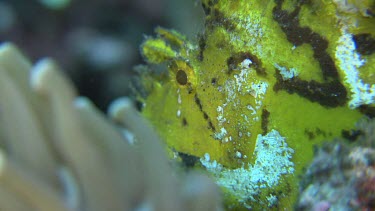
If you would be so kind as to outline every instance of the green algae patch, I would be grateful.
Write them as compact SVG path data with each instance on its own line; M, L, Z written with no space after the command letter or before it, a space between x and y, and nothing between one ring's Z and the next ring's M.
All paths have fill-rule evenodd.
M166 143L172 158L183 161L186 156L194 157L195 163L189 165L205 169L223 190L227 209L277 210L293 208L298 192L299 177L312 159L314 146L342 135L343 131L347 131L355 127L355 123L365 114L371 116L375 101L374 66L375 51L371 44L374 37L370 17L363 17L363 10L359 9L354 13L344 12L344 7L336 2L326 1L222 1L202 0L202 6L206 15L206 27L196 43L190 42L175 31L158 28L156 38L147 38L141 48L143 54L151 70L161 68L169 73L158 77L152 76L147 72L142 73L141 78L148 94L138 98L144 103L142 114L149 119ZM356 29L359 24L362 28Z

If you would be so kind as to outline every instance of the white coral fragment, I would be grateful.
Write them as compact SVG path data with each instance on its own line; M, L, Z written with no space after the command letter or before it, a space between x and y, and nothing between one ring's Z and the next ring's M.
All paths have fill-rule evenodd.
M342 34L338 41L338 45L336 48L335 56L338 61L339 67L344 73L345 77L345 82L350 89L351 94L351 98L349 102L349 107L354 109L362 105L367 105L375 103L375 84L370 84L364 83L362 79L359 76L359 68L365 64L365 60L360 58L360 56L355 50L355 44L352 38L352 35L348 33L345 29L342 29Z
M255 195L257 195L261 189L275 187L279 182L282 175L294 173L294 164L291 160L294 150L288 147L284 137L281 136L278 131L273 130L266 135L258 134L254 155L256 158L254 164L249 164L248 167L243 167L235 169L228 169L226 168L215 160L211 160L208 154L205 154L204 158L199 159L204 167L218 178L216 178L218 184L228 190L246 206L250 206L246 203L249 199L255 201ZM276 203L277 196L269 196L267 204L271 206Z

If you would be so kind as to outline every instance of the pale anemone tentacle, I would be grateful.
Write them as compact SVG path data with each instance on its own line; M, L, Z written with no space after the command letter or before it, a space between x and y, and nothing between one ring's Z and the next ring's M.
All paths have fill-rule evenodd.
M66 207L62 200L60 200L61 197L58 192L47 185L44 181L39 178L26 168L21 166L7 158L4 152L0 150L0 187L8 190L12 192L18 196L21 201L25 201L30 206L37 210L42 211L48 211L52 210L59 211L65 211ZM10 203L5 201L0 200L2 202L0 208L3 206L10 205Z
M39 62L32 70L32 81L31 85L34 90L48 97L53 107L51 121L55 126L56 146L62 154L63 159L76 175L82 187L84 198L89 210L121 210L123 206L120 193L116 187L116 181L112 179L110 174L112 170L107 160L102 159L101 153L101 149L97 146L91 143L89 137L82 128L77 110L74 109L73 104L76 94L69 81L59 75L58 67L50 60L46 59Z
M172 195L177 194L170 189L156 194L161 189L169 185L177 184L177 181L173 177L165 175L161 172L170 172L166 158L160 155L163 151L158 138L156 134L140 116L133 106L129 98L121 98L112 103L109 109L109 115L116 121L122 124L135 134L136 138L143 141L139 142L141 154L147 154L149 157L143 157L142 162L144 163L147 175L152 175L153 180L158 182L147 181L150 187L152 198L150 195L151 204L155 205L157 210L175 210L179 208L180 201L174 201L168 204L159 203L174 197ZM135 122L142 123L140 124L132 124ZM157 167L154 163L158 163Z
M36 170L40 176L52 183L56 183L56 176L53 172L57 165L54 157L50 151L46 135L42 128L42 123L38 117L37 109L33 105L37 104L30 89L26 80L29 75L29 70L31 66L25 57L11 44L6 43L1 46L0 51L0 124L1 133L4 137L0 142L11 154L12 158L26 166Z
M111 161L112 170L115 176L114 180L121 183L117 186L122 187L122 195L133 195L134 199L129 201L140 201L145 191L145 184L141 181L145 180L144 176L143 167L138 160L139 155L134 149L132 150L128 143L121 134L119 130L116 130L114 123L111 122L98 110L94 106L86 97L78 97L75 101L75 106L79 112L80 119L87 124L83 125L87 131L89 131L93 141L102 149L103 156ZM134 203L131 207L136 206ZM127 180L122 179L127 177ZM131 183L128 181L134 181Z
M50 59L43 59L32 67L29 61L11 44L7 43L0 45L0 210L47 210L67 211L92 210L140 210L144 209L161 210L221 210L220 196L216 186L208 177L197 174L188 174L182 181L171 167L157 135L139 115L128 99L116 101L110 109L112 117L136 135L137 141L133 146L120 131L125 129L108 119L86 98L77 96L76 91L71 83L61 72L56 64Z

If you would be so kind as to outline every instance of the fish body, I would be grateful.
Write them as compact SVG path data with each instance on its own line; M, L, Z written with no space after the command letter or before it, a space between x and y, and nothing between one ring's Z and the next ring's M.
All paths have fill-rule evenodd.
M287 0L263 1L237 0L233 1L201 0L206 15L204 31L197 36L197 40L190 41L176 31L157 27L155 37L147 37L140 48L148 66L141 74L141 81L146 93L138 99L143 103L142 114L151 122L165 142L172 157L183 160L191 166L201 166L209 171L224 191L228 209L291 209L298 194L298 177L313 158L313 146L342 135L353 129L357 121L365 115L372 116L375 100L375 22L369 11L374 10L374 1L353 2L347 1L293 1Z

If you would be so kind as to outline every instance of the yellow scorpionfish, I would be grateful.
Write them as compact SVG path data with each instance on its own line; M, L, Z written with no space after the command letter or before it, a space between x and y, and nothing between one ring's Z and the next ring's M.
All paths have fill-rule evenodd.
M375 7L374 1L358 0L276 0L272 1L250 0L201 0L205 16L205 28L194 41L190 41L176 31L157 27L155 37L146 37L140 49L147 63L141 70L141 82L143 89L137 96L142 105L142 114L149 120L166 143L171 158L182 161L187 167L206 169L223 191L227 209L278 210L291 210L297 198L299 178L313 157L313 147L323 142L341 136L349 137L357 121L365 116L373 117L375 113Z

